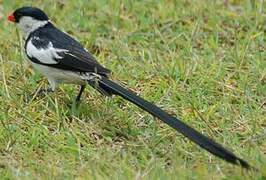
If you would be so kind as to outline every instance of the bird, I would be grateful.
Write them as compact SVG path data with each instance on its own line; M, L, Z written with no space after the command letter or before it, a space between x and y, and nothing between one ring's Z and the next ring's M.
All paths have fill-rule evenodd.
M89 85L107 97L119 96L128 101L134 104L143 110L146 111L155 117L161 120L198 145L212 154L232 164L241 166L246 169L250 169L250 166L248 162L238 157L232 152L210 138L202 134L182 121L181 119L168 113L154 104L144 99L130 90L124 87L110 78L111 71L100 64L81 43L71 36L57 28L52 22L44 11L36 7L26 6L17 9L8 16L8 20L16 24L18 28L22 31L25 43L24 44L25 53L33 67L35 69L47 78L50 86L47 90L49 92L54 91L59 84L63 83L80 85L80 89L75 101L79 101L86 85Z

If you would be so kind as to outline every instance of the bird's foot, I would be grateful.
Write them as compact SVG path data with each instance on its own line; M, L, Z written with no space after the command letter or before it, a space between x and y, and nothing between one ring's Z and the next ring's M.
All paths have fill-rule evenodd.
M55 91L51 89L53 88L49 88L45 89L44 88L40 89L37 93L37 96L42 96L47 94L48 93L54 92Z

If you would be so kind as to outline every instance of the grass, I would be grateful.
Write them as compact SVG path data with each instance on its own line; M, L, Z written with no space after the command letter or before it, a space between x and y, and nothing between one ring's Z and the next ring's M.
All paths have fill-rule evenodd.
M95 0L58 1L44 0L29 1L28 0L1 1L0 42L1 46L0 57L1 62L0 115L0 169L1 179L130 179L264 179L266 170L266 60L265 31L266 3L262 0L229 0L227 4L217 0L178 0L174 1L152 0L139 1ZM94 55L102 64L113 71L112 78L171 113L181 117L186 123L219 142L261 170L257 172L246 172L211 155L186 139L174 130L131 104L117 97L110 99L103 97L89 87L87 89L79 108L75 108L72 103L77 93L78 87L63 84L56 93L34 99L36 88L47 87L47 81L30 67L23 52L23 46L19 43L16 29L14 25L6 21L7 14L17 8L26 5L32 5L44 9L58 27L77 37Z

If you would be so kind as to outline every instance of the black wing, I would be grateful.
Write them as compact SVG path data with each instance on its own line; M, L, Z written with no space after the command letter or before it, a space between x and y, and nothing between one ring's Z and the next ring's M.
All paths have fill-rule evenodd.
M105 68L97 62L95 58L88 52L84 48L80 43L71 37L67 34L61 31L55 27L50 23L45 26L32 33L29 37L26 43L29 41L38 49L43 48L43 49L48 48L50 42L54 49L58 49L56 53L57 55L52 57L56 63L45 63L39 60L35 57L29 57L33 62L53 67L61 69L74 71L81 72L94 72L106 76L111 72Z

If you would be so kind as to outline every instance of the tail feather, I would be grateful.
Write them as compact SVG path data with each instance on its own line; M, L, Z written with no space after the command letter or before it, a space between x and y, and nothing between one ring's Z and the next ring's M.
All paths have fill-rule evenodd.
M126 89L114 82L105 77L103 77L96 82L99 84L98 89L99 91L99 88L105 92L108 92L109 95L114 94L118 95L129 101L158 118L185 136L189 139L203 148L214 155L228 162L233 164L240 165L245 168L249 170L250 166L245 160L239 158L231 152L223 147L222 146L206 136L200 133L183 122L177 118L170 115L155 105L134 94L134 93Z
M110 92L109 88L107 88L102 84L98 82L100 81L88 80L87 80L88 84L92 87L94 88L103 95L106 96L111 96L113 94L111 90Z

